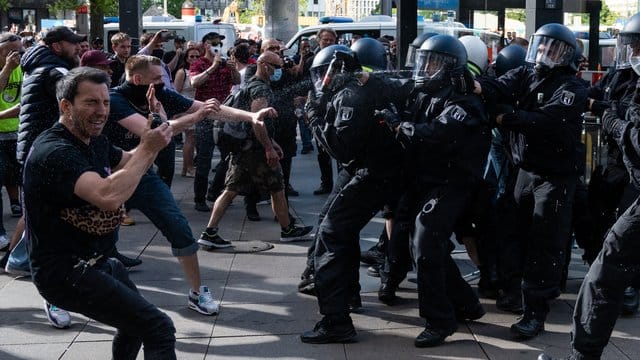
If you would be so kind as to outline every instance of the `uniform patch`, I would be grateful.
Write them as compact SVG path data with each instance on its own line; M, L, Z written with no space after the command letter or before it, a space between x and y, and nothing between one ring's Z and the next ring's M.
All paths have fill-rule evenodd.
M450 113L451 117L456 120L461 122L462 121L464 120L467 115L467 113L464 109L457 105L454 107L453 107Z
M340 117L341 121L348 121L352 119L353 113L354 112L352 107L341 107L339 111L340 111Z
M573 104L575 99L575 93L565 90L564 90L561 95L561 103L565 105L569 106Z

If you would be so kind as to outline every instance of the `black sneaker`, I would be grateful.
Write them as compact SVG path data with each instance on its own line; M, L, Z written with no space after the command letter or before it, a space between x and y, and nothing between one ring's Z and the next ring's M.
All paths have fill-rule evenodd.
M225 240L219 236L217 230L214 234L210 234L205 231L203 231L200 238L198 241L198 244L210 248L227 248L232 246L231 242Z
M282 242L286 242L299 241L310 240L310 237L306 236L313 230L313 226L298 227L290 224L286 230L282 230L280 240Z
M520 295L514 295L506 293L507 292L500 291L497 298L496 303L496 307L500 310L517 314L522 314L523 310L522 299Z
M474 304L459 308L455 310L455 314L457 321L461 322L470 321L474 321L479 319L484 316L486 312L479 302Z
M298 291L305 294L315 296L315 282L314 269L308 265L303 272L301 276L301 280L298 285Z
M544 331L544 321L539 320L529 316L523 316L518 322L514 324L510 327L510 331L513 337L517 339L529 339L533 338L537 336Z
M331 320L328 316L326 316L315 325L313 330L304 332L300 337L301 341L305 343L316 344L339 343L348 343L356 341L356 331L349 316L345 316Z
M360 255L360 262L367 265L380 265L384 264L385 254L379 247L378 244L372 245L372 247L365 251L362 251Z
M444 343L445 338L451 335L455 332L455 329L450 330L438 328L427 323L424 330L417 336L414 342L415 347L421 348L426 347L433 347Z

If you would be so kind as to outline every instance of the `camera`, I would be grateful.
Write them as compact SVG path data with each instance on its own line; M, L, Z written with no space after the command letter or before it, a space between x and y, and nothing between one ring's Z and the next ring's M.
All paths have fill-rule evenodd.
M283 69L288 69L292 68L295 64L293 60L288 56L284 56L282 57L283 63Z
M169 40L175 39L177 35L176 32L177 31L166 31L161 33L161 39L164 43L165 42Z

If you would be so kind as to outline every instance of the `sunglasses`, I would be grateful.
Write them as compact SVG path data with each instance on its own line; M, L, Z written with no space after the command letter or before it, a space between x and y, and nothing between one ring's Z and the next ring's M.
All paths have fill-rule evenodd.
M19 36L15 35L11 35L5 39L0 41L0 43L11 42L18 41L22 39Z
M187 57L189 58L200 58L200 55L191 55L189 56Z
M282 67L279 65L273 64L265 61L264 63L265 63L275 68L275 69L279 69Z

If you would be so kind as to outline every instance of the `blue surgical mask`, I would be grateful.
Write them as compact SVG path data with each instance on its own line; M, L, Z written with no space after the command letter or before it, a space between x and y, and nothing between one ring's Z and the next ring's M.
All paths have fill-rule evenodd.
M275 82L280 80L282 76L282 69L274 69L274 71L273 75L270 76L270 80Z

